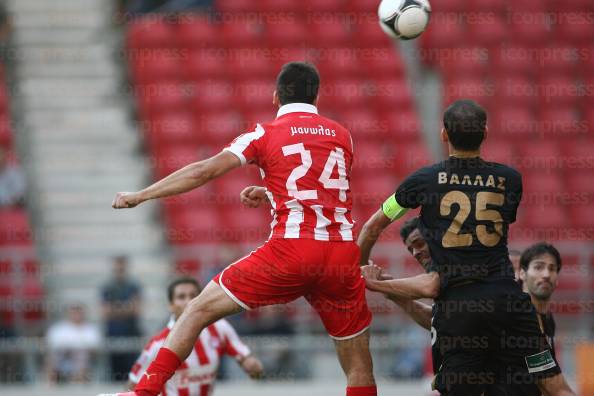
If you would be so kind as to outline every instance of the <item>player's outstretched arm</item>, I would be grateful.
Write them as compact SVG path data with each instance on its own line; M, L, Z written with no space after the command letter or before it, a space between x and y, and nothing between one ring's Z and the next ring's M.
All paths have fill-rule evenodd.
M360 258L360 265L363 266L368 265L372 248L373 248L379 237L386 227L390 225L392 221L385 215L381 209L380 209L365 223L360 232L357 242L360 248L361 253Z
M432 272L425 274L418 275L413 277L388 280L381 280L381 268L374 265L362 266L362 274L366 282L366 287L370 290L382 293L391 297L408 300L423 298L436 298L440 289L440 277L436 272Z
M148 200L161 198L184 193L203 185L235 168L241 166L241 161L237 156L227 151L223 151L218 154L205 160L193 163L182 168L150 186L138 192L117 193L112 205L114 209L132 208Z

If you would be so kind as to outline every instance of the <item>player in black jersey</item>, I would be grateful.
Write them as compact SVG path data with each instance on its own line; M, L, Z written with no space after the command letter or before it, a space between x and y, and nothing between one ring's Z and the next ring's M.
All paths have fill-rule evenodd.
M549 309L550 299L557 285L557 278L560 272L562 264L561 256L555 247L544 242L540 242L526 249L523 254L516 250L510 250L510 261L518 261L518 281L522 284L524 293L528 293L539 317L539 323L549 343L553 356L555 356L554 338L555 334L555 322L552 314ZM431 322L433 314L433 306L417 300L402 299L390 294L384 295L401 307L418 325L431 332L432 354L432 360L434 372L438 371L442 362L442 355L436 332L432 329ZM400 236L407 249L426 271L431 269L431 260L427 244L422 237L418 228L419 218L415 217L406 221L400 231ZM509 385L502 383L491 385L484 392L484 396L512 395L533 396L540 396L541 392L529 376ZM394 279L391 275L385 273L381 267L369 265L362 268L366 277L384 280Z
M450 159L416 171L406 179L366 224L359 237L362 265L367 264L371 249L383 229L411 208L421 207L419 229L429 247L433 268L428 274L385 282L367 278L368 289L386 293L394 293L402 297L436 297L433 325L442 344L443 362L436 378L436 388L444 395L477 396L503 379L511 385L528 372L546 395L575 395L567 384L539 326L536 313L529 298L514 280L513 268L508 256L507 241L508 226L515 220L522 193L521 174L506 165L484 161L480 156L480 147L487 133L486 111L473 101L460 99L445 111L441 139L449 145Z

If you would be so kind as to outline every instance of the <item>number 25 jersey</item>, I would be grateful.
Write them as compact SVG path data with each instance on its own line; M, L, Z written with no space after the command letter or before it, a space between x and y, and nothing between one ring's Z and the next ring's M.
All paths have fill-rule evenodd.
M350 189L350 175L353 158L353 148L351 136L348 130L333 120L318 115L316 106L300 103L294 103L281 106L274 121L257 125L253 131L241 135L225 148L239 158L243 164L254 164L259 167L272 207L271 238L304 239L311 239L323 241L353 241L353 220L351 215L352 201Z
M513 277L513 269L508 256L507 241L509 225L514 222L522 194L522 184L521 175L514 169L498 163L488 162L478 157L470 158L461 158L451 157L445 161L420 169L405 179L395 193L395 199L401 207L412 208L421 206L420 223L420 231L428 243L434 267L439 272L443 287L461 282L472 280L509 278Z

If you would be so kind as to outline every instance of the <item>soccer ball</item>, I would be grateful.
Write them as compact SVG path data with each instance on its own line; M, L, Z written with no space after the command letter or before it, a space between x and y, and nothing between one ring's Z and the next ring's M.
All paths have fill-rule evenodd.
M430 20L431 7L428 0L382 0L379 6L378 13L380 26L385 33L394 38L405 40L413 39L419 36L426 28Z

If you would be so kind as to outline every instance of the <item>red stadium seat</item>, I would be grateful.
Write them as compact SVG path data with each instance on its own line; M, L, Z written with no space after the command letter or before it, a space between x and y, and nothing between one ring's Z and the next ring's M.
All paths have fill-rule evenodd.
M466 26L460 18L452 18L445 15L437 18L437 14L432 20L427 29L421 37L422 46L437 49L451 49L454 54L454 50L459 43L467 42L469 36L466 31ZM429 64L434 64L439 57L432 57L424 60Z
M361 208L367 208L372 207L376 210L380 207L381 203L398 187L399 180L395 175L388 172L375 172L374 174L370 174L364 178L357 178L356 180L352 180L351 187L354 205Z
M594 139L590 138L586 139L569 139L563 146L563 156L567 163L566 169L568 174L575 172L585 171L593 166L590 165L594 164L594 154L592 150L594 146ZM593 187L594 183L592 183Z
M540 132L538 127L539 125L536 120L532 111L522 107L504 107L491 116L494 121L489 121L490 128L490 139L508 138L509 139L522 139L534 137Z
M483 13L488 13L488 15L498 14L502 14L505 10L506 2L498 0L475 0L475 1L468 3L468 11L472 12Z
M269 46L282 48L287 47L304 46L308 40L309 29L304 24L298 23L292 24L269 24L266 28L266 34L265 36Z
M528 144L519 146L519 155L536 163L548 164L546 165L551 167L546 169L549 171L554 171L558 170L561 164L559 160L561 151L559 146L557 143L550 141L544 141L538 140L536 141L532 141Z
M376 113L371 110L363 108L358 109L354 109L343 115L340 122L350 131L355 141L363 139L375 138L381 136L386 136L388 131L382 124L382 120L378 118Z
M188 275L193 276L197 276L202 268L202 264L199 260L195 259L183 259L175 261L175 272L178 274Z
M226 77L229 73L228 67L229 63L226 55L219 52L213 49L203 49L191 52L187 60L183 64L184 74L188 80L195 82L201 82L204 80L222 78Z
M530 206L523 204L523 209L525 212L525 222L528 227L532 228L532 232L543 232L543 230L552 230L562 228L566 228L570 226L570 220L564 207L560 205Z
M146 130L150 147L154 148L161 145L174 144L180 145L182 144L195 146L200 142L200 137L198 133L197 126L191 113L179 111L177 112L171 112L160 115L151 119L145 130Z
M159 149L152 158L153 171L155 175L156 179L160 179L187 165L200 159L198 155L198 150L190 144L181 141L173 142L177 145L167 145L159 144Z
M182 195L167 198L162 201L165 215L168 216L176 216L183 212L185 212L197 208L215 208L221 198L217 193L213 183L207 183L207 184Z
M398 52L394 51L392 47L386 47L384 48L378 48L378 51L372 53L367 56L361 56L360 59L368 76L372 78L404 78L405 70L404 64Z
M266 239L270 233L270 229L269 225L272 220L270 213L266 208L257 209L241 207L237 207L232 210L225 210L222 216L223 223L219 226L224 241L232 242L261 241Z
M564 75L573 78L575 78L574 72L577 65L577 60L581 57L574 46L562 46L558 45L553 46L540 48L543 55L539 58L535 60L539 69L538 70L543 77L557 77L557 75Z
M540 132L544 138L551 139L558 139L562 141L568 138L571 138L579 136L584 136L589 132L589 128L580 123L580 116L573 106L569 105L565 106L557 106L556 103L552 103L552 106L541 108L540 117L542 128Z
M441 0L443 1L433 2L432 5L432 11L437 14L441 16L446 12L457 12L466 11L469 4L463 0Z
M282 17L286 17L288 21L292 21L288 18L295 18L289 13L295 13L300 14L305 12L307 8L307 3L302 1L288 0L260 0L258 3L262 12L267 13L271 13L273 12L278 14Z
M220 234L216 224L220 224L220 220L216 208L208 207L199 207L173 214L166 219L168 226L168 238L170 242L175 245L185 245L200 242L220 242Z
M171 46L171 44L174 40L174 25L168 23L161 19L156 19L152 17L140 18L132 22L128 25L127 40L127 45L129 49L133 51L148 48L166 48ZM137 52L132 52L132 56Z
M176 42L178 46L191 49L209 47L217 47L221 45L221 36L219 26L212 23L205 17L201 15L186 15L184 22L177 25L176 28Z
M222 25L222 36L227 47L234 48L242 48L258 46L262 37L262 27L255 23L245 22L239 22L235 23L227 23ZM255 4L255 1L250 3Z
M395 145L396 152L395 153L395 165L401 175L407 176L424 166L428 165L435 162L431 154L425 144L420 142L414 143L401 143Z
M187 87L175 81L138 85L134 88L139 102L139 110L144 119L168 112L181 110L189 106L190 102L190 96Z
M354 42L358 47L363 49L370 48L393 48L393 42L382 30L378 23L374 22L368 22L365 20L354 26L353 38Z
M216 0L216 10L223 14L231 13L253 12L257 10L257 2L249 0Z
M538 82L538 86L541 92L540 101L542 106L568 106L575 105L581 98L575 79L569 76L548 76L541 78Z
M484 159L488 161L502 163L507 165L514 166L516 160L515 151L515 146L507 142L503 142L492 139L492 136L489 136L485 142L481 154Z
M414 140L418 139L422 136L419 116L417 114L414 110L394 110L381 113L379 120L381 128L386 125L388 134L399 142L403 140Z
M538 88L532 79L518 75L509 75L505 77L501 76L495 83L495 94L498 102L503 103L509 106L519 107L532 108L539 103Z
M590 2L589 8L589 12L577 12L573 10L572 18L568 18L561 20L559 24L556 25L554 32L558 39L562 40L568 43L577 44L592 44L592 33L594 29L594 22L591 17L592 7Z
M332 13L347 10L346 5L346 0L306 0L305 3L308 4L308 9L311 11L321 13Z
M27 213L23 210L17 209L2 209L0 212L0 246L4 246L11 245L13 246L32 245L32 231L30 227Z
M377 0L349 0L346 4L347 8L353 12L365 14L366 13L373 13L377 12L378 4Z
M352 180L356 180L360 178L364 178L379 172L390 172L392 167L394 166L391 154L391 145L381 144L381 141L376 141L368 139L358 139L354 144L354 158Z
M351 32L348 25L347 25L337 17L338 21L324 22L323 18L320 22L314 19L310 26L314 35L318 37L323 37L324 43L330 48L350 45L351 37ZM316 12L319 12L316 4Z
M274 109L274 107L272 103L273 93L275 89L273 82L269 79L253 80L247 80L241 81L238 85L238 94L242 108L244 109L253 111L266 110L272 114Z
M364 68L361 67L361 63L366 61L355 51L349 48L338 47L327 51L326 55L316 64L323 79L327 81L327 79L333 76L339 76L342 78L358 77L362 72Z
M491 101L494 95L494 88L492 84L479 77L465 76L459 76L461 77L451 78L444 82L443 87L445 104L448 105L456 100L463 99L471 99L475 100L479 103L485 105Z
M579 229L587 230L591 230L594 223L594 212L591 205L576 205L569 208L573 225Z
M230 109L228 110L223 110L207 112L196 116L196 124L201 134L203 141L225 145L229 143L235 138L245 131L248 127L244 124L241 114L237 111Z
M168 49L153 49L148 52L143 52L135 56L131 57L131 70L134 81L138 84L146 84L157 83L166 80L177 80L182 66L181 57Z
M492 18L487 18L479 23L468 23L468 38L473 43L480 46L492 46L499 45L508 38L509 28L503 16L497 17L494 14ZM489 0L488 2L493 1L503 6L503 2L496 0ZM484 2L487 3L484 0L478 3Z
M481 78L487 74L492 63L493 51L489 52L486 48L474 46L476 47L460 47L456 49L459 51L460 56L446 56L437 58L434 62L438 65L445 79L454 78L460 76Z
M412 100L411 102L412 95L408 83L405 79L395 77L393 78L385 78L374 80L374 86L370 87L369 94L372 95L371 99L374 103L376 109L383 112L388 111L393 111L396 109L399 111L406 111L412 108Z
M525 75L530 76L535 71L535 61L525 46L507 45L491 51L493 63L492 66L494 72L500 74L502 77L514 75Z
M209 80L196 84L196 94L193 99L193 107L197 110L205 112L216 110L222 110L227 109L234 104L238 104L239 100L236 94L236 87L228 81L219 79L217 80Z
M368 104L370 92L367 85L363 81L356 79L341 79L334 82L335 83L325 84L320 87L320 104L326 106L337 108L346 109L360 108Z
M542 43L551 42L552 34L545 15L541 12L537 11L531 11L529 12L523 12L515 14L512 14L510 37L514 37L514 42L520 43L531 46L540 46Z
M256 79L261 78L271 81L271 77L277 74L278 72L267 58L253 54L248 56L236 57L230 61L231 71L233 71L233 76L236 77L239 83L243 83L246 78Z
M12 142L12 135L10 122L10 118L6 115L0 115L0 146L6 147L10 147Z
M585 79L589 79L591 76L591 72L594 68L594 46L590 46L586 45L579 48L580 53L580 57L577 62L577 66L581 74Z

